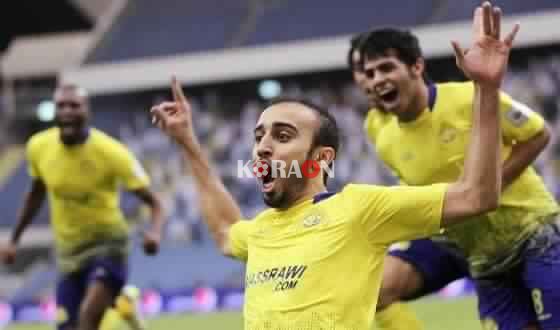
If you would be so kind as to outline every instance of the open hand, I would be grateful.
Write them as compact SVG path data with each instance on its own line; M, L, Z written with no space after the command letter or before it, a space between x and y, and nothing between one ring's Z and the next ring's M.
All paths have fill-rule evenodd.
M474 14L473 25L473 46L469 49L463 50L456 41L452 41L453 48L455 53L457 66L463 71L468 78L481 85L496 88L500 87L508 66L509 54L511 49L516 35L519 29L519 25L517 23L504 40L501 40L501 21L502 13L500 8L492 6L489 2L485 2L481 7L477 7Z

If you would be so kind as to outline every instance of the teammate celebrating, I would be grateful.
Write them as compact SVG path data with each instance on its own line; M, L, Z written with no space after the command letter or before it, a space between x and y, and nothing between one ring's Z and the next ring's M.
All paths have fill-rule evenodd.
M417 330L422 329L422 324L412 310L399 301L407 301L439 291L453 281L470 276L468 270L468 264L465 258L458 253L427 238L394 244L389 248L389 252L384 261L384 267L375 321L377 328L389 330ZM348 64L356 84L367 95L367 78L364 71L362 56L360 52L361 45L368 38L368 33L363 33L351 38L348 55ZM369 102L370 108L376 108L375 100L370 96ZM384 111L381 107L371 111Z
M560 307L560 287L555 279L560 278L560 228L557 221L558 206L540 178L530 166L550 139L543 118L501 92L500 97L500 112L503 120L501 142L505 160L502 166L503 194L497 211L476 217L471 221L449 229L434 238L454 247L467 258L471 276L475 279L479 302L479 315L485 325L506 329L556 329L560 328L560 315L550 313ZM478 125L471 109L478 90L473 82L432 84L424 80L424 62L417 38L408 32L392 29L379 29L368 34L361 48L368 95L377 107L368 113L365 128L380 157L399 177L403 183L411 186L454 181L464 175L463 159L471 131ZM429 293L451 280L467 275L461 264L460 258L453 257L452 253L425 247L424 241L410 243L408 249L394 253L387 264L383 282L388 288L381 290L383 307L398 299L406 299ZM486 29L475 33L488 34L488 24L483 24ZM485 53L488 49L482 45L477 52ZM484 11L491 11L490 4L485 3ZM487 66L495 65L493 60L488 60ZM463 55L456 47L457 58Z
M464 175L452 184L438 184L421 187L383 187L367 185L349 185L337 194L326 193L323 177L303 178L274 178L269 175L259 179L265 203L272 208L261 213L252 221L242 221L240 209L217 175L213 173L194 132L190 107L175 79L172 85L174 102L165 102L153 108L154 122L180 145L184 155L189 161L199 195L203 216L218 246L224 254L246 262L247 267L244 316L246 329L280 328L284 329L317 328L340 329L369 329L376 305L384 256L389 245L394 242L431 235L446 227L494 209L498 203L501 187L498 92L505 70L515 30L502 42L499 38L499 12L485 12L485 34L478 37L469 53L457 53L458 62L465 73L475 81L479 92L476 102L476 118ZM291 100L281 100L272 103L261 115L255 129L254 158L262 162L281 161L287 163L309 160L333 162L338 146L338 133L335 121L328 113L309 103Z
M121 186L133 192L151 208L152 224L151 229L145 233L144 248L147 254L155 254L159 247L161 228L164 222L160 200L149 190L149 178L133 155L122 144L98 130L89 126L90 114L86 90L74 85L61 85L55 90L54 99L57 108L56 117L57 127L35 134L27 144L27 155L32 183L30 191L27 195L9 246L3 252L4 261L9 263L14 261L17 246L24 231L32 221L47 195L49 199L52 225L54 233L58 267L61 274L56 291L58 309L58 329L98 329L104 313L115 301L127 279L127 256L129 247L128 226L119 207L119 190Z

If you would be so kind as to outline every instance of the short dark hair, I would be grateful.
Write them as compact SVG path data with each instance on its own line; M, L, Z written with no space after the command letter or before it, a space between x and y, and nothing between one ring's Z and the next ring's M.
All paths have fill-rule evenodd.
M320 123L319 129L315 133L313 139L311 148L322 146L332 147L335 152L335 159L340 145L340 138L338 126L335 118L328 110L304 98L279 97L274 99L273 99L266 105L265 109L274 105L285 103L295 103L300 104L316 112L319 117ZM327 183L328 175L324 174L323 179L325 186ZM332 169L332 163L328 165Z
M409 66L415 64L419 58L423 57L422 51L417 37L409 31L392 28L387 27L370 31L361 43L360 51L363 56L366 57L372 58L390 55L391 51L395 52L395 56L401 61Z
M361 52L361 47L364 40L366 40L368 34L365 32L354 35L350 40L350 47L347 56L347 63L350 70L352 71L356 70L356 68L354 64L353 55L355 51L357 51Z

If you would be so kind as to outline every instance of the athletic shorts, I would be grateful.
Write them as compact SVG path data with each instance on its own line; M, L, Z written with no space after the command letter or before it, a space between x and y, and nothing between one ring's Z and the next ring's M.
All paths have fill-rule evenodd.
M560 330L560 224L550 224L528 241L528 245L524 250L522 263L506 273L488 279L478 279L475 283L479 300L479 314L485 329L514 330L522 329L530 324L538 324L542 330Z
M389 255L401 259L410 264L419 272L422 278L422 286L420 290L404 300L412 300L430 294L437 292L456 280L469 277L468 263L462 258L442 247L429 239L420 239L404 243L399 244L400 248L390 250Z
M61 274L57 284L56 292L57 310L57 329L63 330L76 326L78 318L81 303L86 293L88 286L94 282L99 281L105 284L113 293L116 299L127 280L128 272L126 261L122 258L112 258L105 257L101 258L95 258L84 265L81 270L68 274Z

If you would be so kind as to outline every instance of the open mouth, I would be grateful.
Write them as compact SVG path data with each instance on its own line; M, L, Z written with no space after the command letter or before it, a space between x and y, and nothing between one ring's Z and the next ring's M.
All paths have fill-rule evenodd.
M274 179L271 173L268 173L261 178L263 192L268 192L272 191L274 185L275 177Z
M256 160L253 166L253 170L258 182L261 187L262 191L266 193L272 191L275 179L275 178L272 174L271 162L264 160Z
M381 93L379 93L379 96L383 102L388 103L392 103L396 101L398 97L398 90L396 89L390 89L392 90L388 90Z

